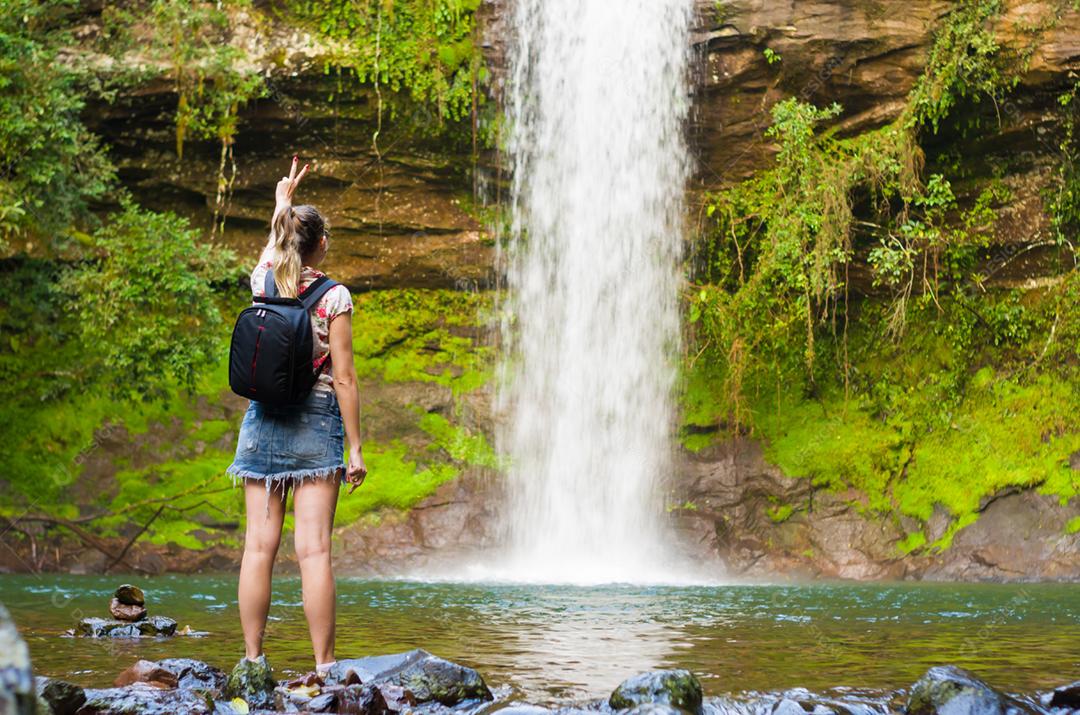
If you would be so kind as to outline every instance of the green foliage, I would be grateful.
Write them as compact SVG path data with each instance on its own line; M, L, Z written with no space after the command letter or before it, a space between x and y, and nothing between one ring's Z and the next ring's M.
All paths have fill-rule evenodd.
M683 375L683 444L699 450L725 431L750 431L766 441L766 457L790 474L851 497L852 503L869 515L929 518L938 504L953 518L944 535L929 545L923 532L910 533L899 550L946 549L955 533L976 519L980 500L1009 486L1035 487L1068 503L1080 486L1067 458L1080 447L1080 423L1069 408L1080 402L1080 377L1074 360L1080 346L1080 281L1075 270L1039 294L987 290L984 264L998 205L1010 198L1001 181L990 182L973 201L958 199L946 171L924 177L920 135L964 125L958 109L988 98L996 102L1014 87L1034 47L1004 48L995 39L993 23L1004 8L999 0L966 0L953 8L938 33L925 71L896 122L858 136L838 138L826 125L842 113L838 106L819 108L789 98L775 105L768 135L777 145L775 166L709 199L706 212L712 223L691 261L693 284L686 297L692 357ZM1056 225L1071 226L1071 184L1065 162L1056 212ZM857 301L850 299L851 277L857 271L873 290ZM1066 94L1060 105L1070 111L1073 100ZM1066 146L1074 144L1065 118ZM769 516L785 516L775 504ZM1033 38L1049 25L1032 28Z
M65 0L6 0L0 7L0 183L0 249L17 237L49 248L59 237L69 234L75 222L88 219L87 204L103 196L113 180L114 170L95 138L85 129L78 116L85 102L76 88L76 76L57 60L57 49L67 36L55 27L55 19L74 4Z
M222 320L212 292L211 281L222 279L235 259L231 253L212 245L208 246L200 238L198 231L188 229L186 220L172 215L142 211L127 201L122 211L92 236L87 249L93 257L78 263L62 281L62 290L81 297L72 307L77 314L82 344L97 347L89 354L98 360L82 366L113 386L118 395L138 399L162 394L162 378L176 380L191 389L198 369L212 362L221 349Z
M996 100L1005 87L1012 88L1019 79L1019 74L1011 74L993 30L993 21L1000 16L1004 8L1003 0L965 0L957 4L937 34L928 59L926 70L911 94L907 120L912 127L930 126L936 133L941 123L959 103L966 100L976 102L985 97Z
M230 43L232 13L251 10L250 0L219 0L215 2L183 0L141 0L128 5L108 4L103 11L104 35L101 48L121 62L130 62L129 52L137 49L142 60L165 65L175 85L177 95L176 126L176 152L182 158L185 139L190 136L206 139L217 139L228 146L236 135L239 108L251 99L264 95L266 91L262 78L247 62L246 53Z
M480 0L378 0L368 3L343 3L332 0L287 0L282 19L289 22L300 20L334 43L331 64L348 71L361 83L383 85L393 92L407 93L416 103L434 106L438 119L457 121L467 116L483 98L476 88L487 76L474 40L475 14Z

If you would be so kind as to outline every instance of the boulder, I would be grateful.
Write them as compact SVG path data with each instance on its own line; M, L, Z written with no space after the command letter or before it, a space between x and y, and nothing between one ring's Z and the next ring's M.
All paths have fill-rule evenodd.
M930 669L912 686L905 709L906 715L1003 715L1009 710L1015 709L1005 697L970 673L954 666L938 666Z
M1057 688L1050 694L1047 705L1051 708L1060 708L1076 710L1080 710L1080 681L1075 682Z
M129 686L105 689L85 689L86 701L79 711L79 715L179 715L208 715L214 712L215 706L212 700L205 695L192 690L171 689L165 690L143 683L137 683Z
M124 604L114 597L110 603L109 609L112 616L118 620L132 622L139 621L145 618L147 614L146 608L142 605Z
M628 709L649 703L671 706L692 713L701 713L703 696L702 688L698 680L690 671L682 669L652 671L635 676L621 683L609 697L609 705L614 709Z
M141 588L130 584L123 584L117 588L112 598L120 604L131 606L145 606L145 595Z
M144 636L170 636L175 634L177 626L176 620L162 616L152 616L137 622L130 622L92 617L82 619L75 628L75 635L97 638L107 637L126 638L136 638Z
M275 705L275 689L277 684L272 676L272 671L264 655L260 656L257 660L241 659L227 678L223 693L227 699L239 698L243 699L251 709L273 709Z
M342 678L353 672L363 682L380 686L396 685L410 691L416 703L436 702L450 707L467 700L491 701L493 697L482 677L476 670L444 660L419 649L400 654L339 661L338 676Z
M15 715L33 715L37 698L28 647L21 637L6 608L0 605L0 713Z
M53 715L73 715L86 701L86 696L82 687L63 680L38 676L35 680L36 684L36 691L39 701L44 701Z
M188 658L168 658L157 662L158 666L174 674L177 680L177 687L184 689L202 690L216 696L225 688L226 674L221 670L202 661Z
M178 687L178 679L175 673L162 667L157 663L145 660L139 660L118 675L114 682L114 686L121 687L138 683L142 683L162 689L170 689Z

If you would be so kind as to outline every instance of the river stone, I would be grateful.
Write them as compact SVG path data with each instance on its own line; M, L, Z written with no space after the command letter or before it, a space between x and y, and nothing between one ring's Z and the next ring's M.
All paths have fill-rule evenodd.
M146 608L142 605L124 604L114 597L110 603L109 609L112 616L118 620L132 622L139 621L145 618L147 614Z
M701 713L702 709L703 692L700 683L690 671L682 669L652 671L635 676L621 683L609 697L609 705L614 709L627 709L648 703L655 703L669 705L693 713Z
M63 680L38 676L35 680L36 690L39 701L44 701L53 715L72 715L86 702L86 696L82 687Z
M157 662L158 666L174 674L177 679L177 687L184 689L204 690L215 696L223 690L226 680L226 674L219 669L202 661L188 658L167 658Z
M422 650L418 649L405 653L339 661L336 673L339 678L347 677L350 672L355 673L363 683L399 685L412 693L416 703L436 702L450 707L466 700L494 700L492 695L481 675L473 669L447 661Z
M119 674L114 682L114 686L121 687L137 683L142 683L162 689L169 689L176 688L178 684L178 677L172 672L162 667L158 663L140 659Z
M33 715L37 698L28 649L5 607L0 603L0 713L15 715Z
M1076 710L1080 710L1080 680L1067 685L1060 686L1050 693L1047 705L1051 708L1060 708Z
M145 606L145 598L144 593L141 588L130 584L123 584L115 590L113 597L120 604L132 606Z
M967 671L951 665L931 667L912 687L906 706L906 715L1003 715L1009 708L1006 699L999 693Z
M163 690L141 682L129 686L105 689L85 689L86 701L79 711L79 715L179 715L208 715L214 712L215 706L212 700L197 691L176 689Z
M246 701L251 709L273 709L275 705L275 692L276 684L266 657L263 655L254 661L242 657L227 678L223 693L226 699L241 698Z

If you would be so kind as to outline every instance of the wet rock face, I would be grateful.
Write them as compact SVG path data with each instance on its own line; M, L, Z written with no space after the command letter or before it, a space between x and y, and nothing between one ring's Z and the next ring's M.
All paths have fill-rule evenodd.
M15 715L33 715L35 709L36 691L31 666L29 651L5 607L0 603L0 712Z
M954 666L939 666L930 669L922 678L913 685L906 706L906 715L1000 715L1008 710L1010 705L1006 698L971 674Z
M1080 680L1068 685L1064 685L1051 692L1045 700L1045 704L1051 708L1058 708L1076 710L1080 710Z
M36 682L36 691L39 702L46 703L52 715L74 715L86 701L85 691L82 687L62 680L43 677L37 677Z
M625 681L616 688L609 698L609 705L615 710L644 708L641 715L663 715L659 710L650 710L649 707L662 708L672 708L692 713L702 713L703 692L699 681L690 671L682 669L652 671L638 675Z
M900 557L896 546L904 536L903 524L865 518L852 502L854 496L816 488L808 480L787 477L776 467L766 462L760 442L740 437L724 441L695 454L683 452L675 470L675 502L693 504L695 509L672 512L673 524L684 549L704 561L720 560L729 574L755 576L781 573L796 577L951 580L1075 579L1080 572L1080 537L1063 535L1061 526L1069 520L1071 508L1033 491L1004 493L983 503L979 519L956 534L950 548L942 554ZM769 515L777 503L792 507L792 515L778 522Z
M258 660L253 661L243 658L239 661L227 678L223 694L227 699L240 698L247 702L251 709L273 709L275 705L275 696L274 692L277 685L265 656L260 656Z

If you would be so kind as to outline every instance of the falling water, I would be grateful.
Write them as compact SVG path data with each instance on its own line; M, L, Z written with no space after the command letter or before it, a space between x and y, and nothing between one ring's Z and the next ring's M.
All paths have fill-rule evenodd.
M670 569L661 520L663 505L662 481L668 470L673 356L678 343L677 269L681 242L682 199L688 163L681 130L688 103L685 81L691 0L517 0L508 110L511 129L509 151L514 163L512 240L507 256L509 335L513 335L500 400L511 416L500 441L512 458L509 519L510 547L504 572L513 578L550 582L650 581L667 579Z

